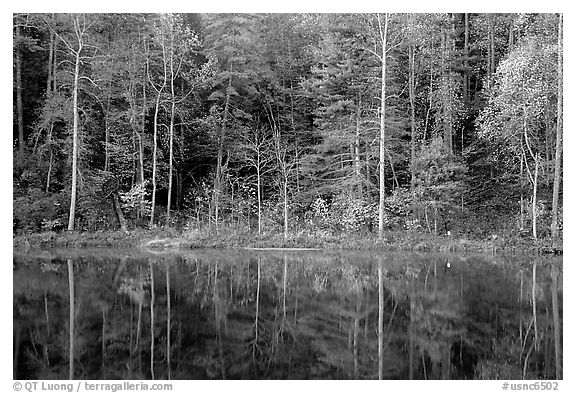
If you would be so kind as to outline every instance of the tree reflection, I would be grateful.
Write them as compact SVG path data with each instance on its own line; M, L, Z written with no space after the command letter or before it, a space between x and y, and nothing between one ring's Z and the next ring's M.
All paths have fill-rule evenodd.
M75 305L74 282L74 271L72 258L67 260L68 270L69 296L69 362L69 378L70 380L74 379L74 349L75 317Z
M159 253L129 256L51 258L51 266L37 259L17 267L14 273L14 378L35 378L186 379L291 378L422 379L522 377L524 367L526 377L561 377L561 274L556 265L538 265L537 276L526 267L502 267L490 261L471 258L463 261L442 255L392 254L379 257L318 254L259 254L191 252L184 254ZM533 321L536 314L539 335L533 334ZM156 274L161 267L165 274Z

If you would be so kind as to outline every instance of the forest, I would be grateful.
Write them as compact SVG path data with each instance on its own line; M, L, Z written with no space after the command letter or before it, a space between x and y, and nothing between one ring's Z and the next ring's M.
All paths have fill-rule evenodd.
M557 14L417 13L411 14L13 14L13 235L55 237L77 234L114 233L120 236L151 234L195 240L211 236L235 244L248 244L255 239L270 239L272 245L306 245L303 239L332 239L333 243L384 242L409 236L491 242L498 245L523 244L562 250L563 15Z

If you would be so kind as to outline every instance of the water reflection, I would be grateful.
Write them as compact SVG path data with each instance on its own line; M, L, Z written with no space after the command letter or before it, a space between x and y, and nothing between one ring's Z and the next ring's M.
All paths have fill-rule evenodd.
M200 251L176 253L108 250L58 250L14 256L14 379L301 379L308 378L331 379L511 379L562 378L562 283L561 260L553 259L502 258L448 254L389 253L377 256L361 253L297 253Z

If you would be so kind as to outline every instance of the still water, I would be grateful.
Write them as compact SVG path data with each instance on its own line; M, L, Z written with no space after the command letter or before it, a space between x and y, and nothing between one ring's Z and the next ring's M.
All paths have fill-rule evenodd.
M177 252L111 249L65 249L14 254L13 272L14 379L488 379L561 379L562 343L562 259L531 256L513 257L461 254L330 252L313 251L299 252L230 250L197 250Z

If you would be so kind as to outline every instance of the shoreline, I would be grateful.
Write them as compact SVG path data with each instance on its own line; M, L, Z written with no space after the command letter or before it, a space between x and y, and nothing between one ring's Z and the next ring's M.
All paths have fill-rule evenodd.
M24 251L31 248L117 248L121 247L134 248L168 249L225 248L234 248L258 251L320 251L325 250L392 251L430 251L455 252L512 253L563 254L562 241L555 246L550 239L535 240L516 237L505 238L497 237L485 240L454 236L435 236L420 232L389 231L381 240L373 234L347 233L318 235L313 232L299 232L286 237L281 233L270 233L259 236L254 232L226 229L219 232L197 231L179 233L172 229L155 228L150 230L138 229L126 233L118 231L94 232L49 232L13 235L13 249Z

